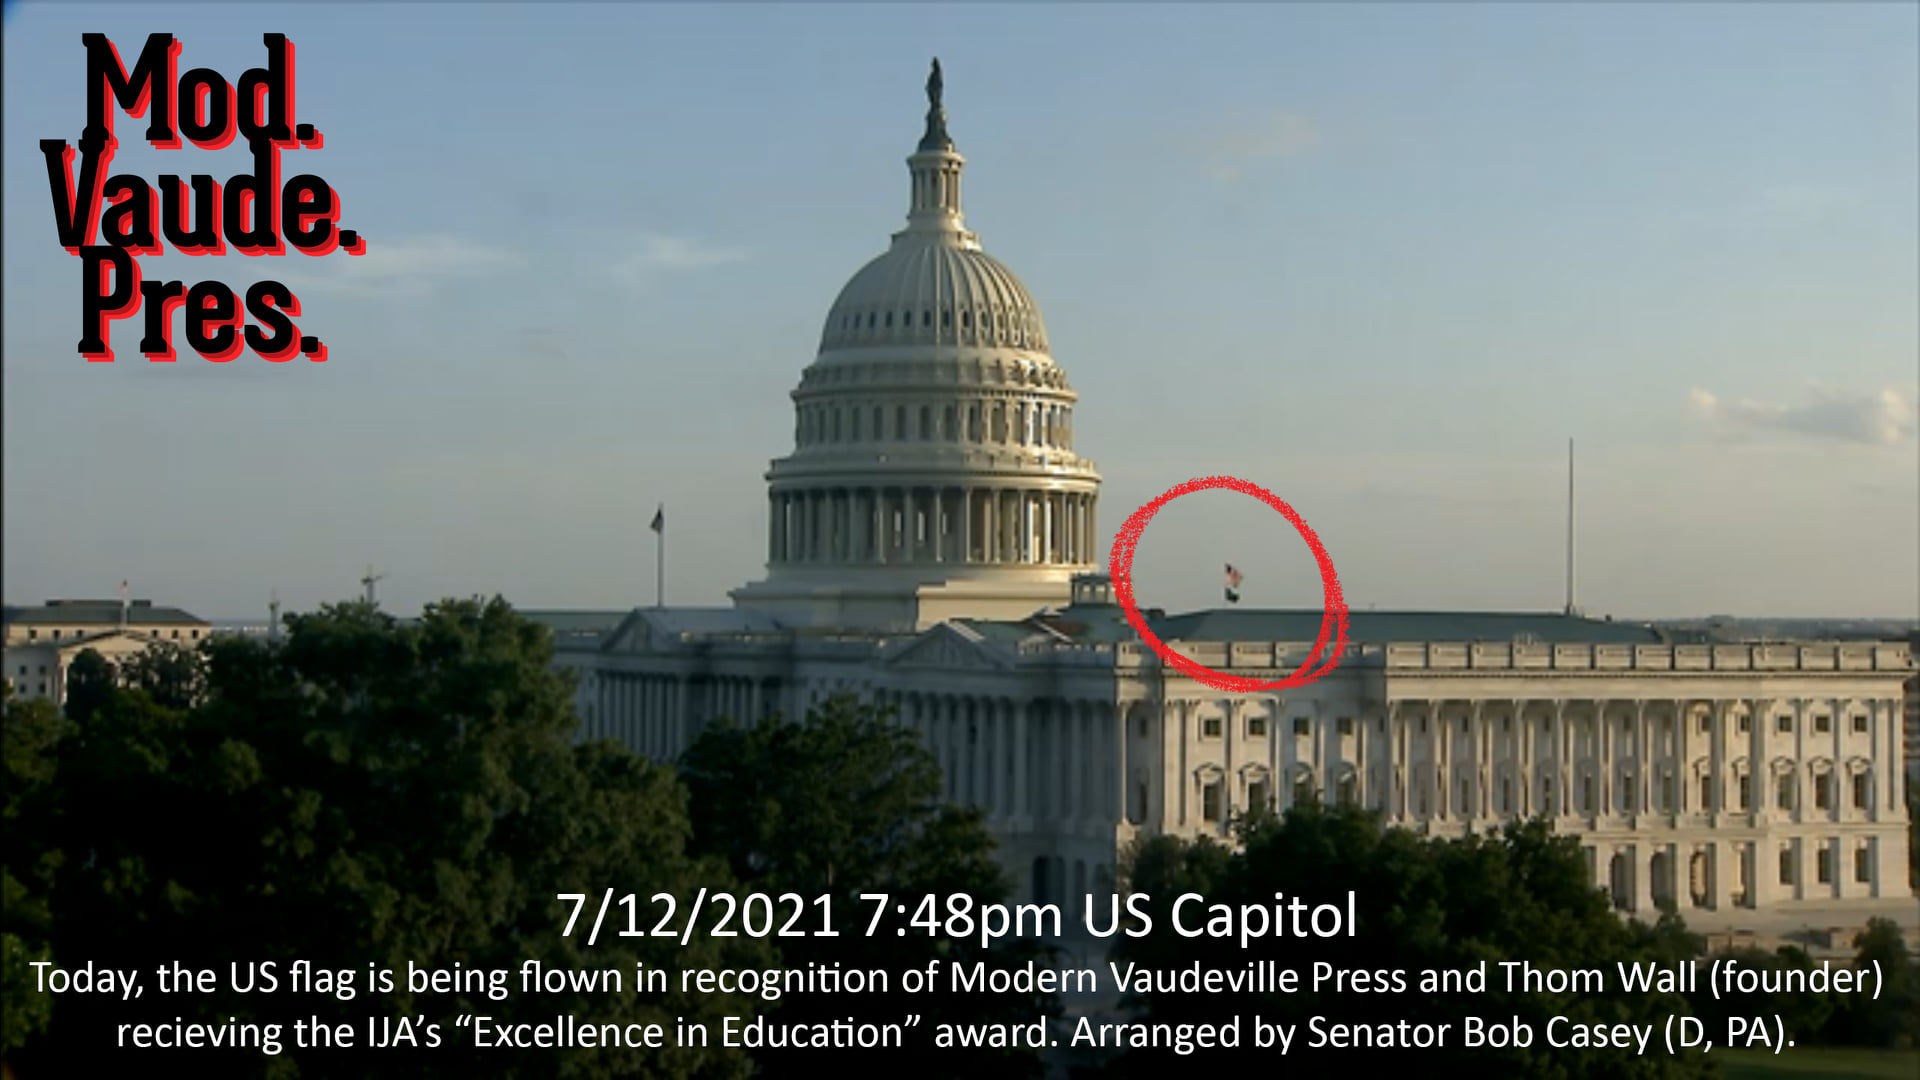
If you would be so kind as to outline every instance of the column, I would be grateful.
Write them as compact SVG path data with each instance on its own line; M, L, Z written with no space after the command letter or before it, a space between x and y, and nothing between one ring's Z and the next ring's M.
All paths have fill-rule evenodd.
M1566 816L1570 811L1570 797L1573 779L1570 773L1570 747L1566 729L1566 714L1568 703L1564 698L1553 701L1552 750L1555 765L1553 781L1555 793L1554 804L1554 816Z
M1534 805L1540 801L1540 795L1534 788L1534 724L1526 722L1526 700L1513 700L1506 704L1513 712L1513 758L1513 773L1521 798L1515 800L1513 811L1516 817L1534 817Z
M1068 745L1065 763L1069 771L1069 821L1077 825L1084 816L1087 805L1087 796L1083 764L1085 760L1085 711L1079 702L1064 702L1064 710L1068 725Z
M998 491L992 488L988 488L980 492L980 518L981 562L985 564L992 564L998 562L998 518L997 507Z
M1717 911L1727 911L1733 908L1734 887L1737 881L1740 848L1737 843L1717 839L1711 843L1709 849L1709 896L1711 907Z
M776 494L769 492L768 499L769 514L768 523L768 556L769 562L779 562L778 543L779 500Z
M1483 701L1476 700L1471 704L1470 721L1473 790L1469 794L1468 813L1470 817L1486 817L1490 811L1489 787L1491 778L1487 764L1489 736Z
M969 564L976 562L973 549L973 512L974 492L972 488L961 488L959 495L961 503L960 526L960 563Z
M1652 898L1652 857L1655 848L1642 837L1631 848L1633 895L1633 911L1644 915L1655 910Z
M1688 717L1681 715L1677 709L1674 715L1674 733L1672 751L1675 758L1673 766L1675 781L1675 803L1672 813L1707 813L1710 807L1700 804L1699 792L1689 792L1693 755L1691 748L1693 741Z
M1013 714L1013 738L1012 743L1015 772L1013 792L1014 812L1019 818L1030 819L1032 812L1032 805L1028 784L1029 731L1028 709L1016 703L1002 702L1001 707Z
M954 489L944 487L936 490L936 504L938 508L938 528L937 562L964 561L956 558L953 549L959 535L959 530L954 528L953 515L950 509L954 500Z
M1130 821L1127 811L1130 794L1129 764L1127 751L1130 732L1127 726L1125 710L1116 706L1108 706L1106 725L1112 736L1113 766L1115 770L1117 796L1113 806L1117 823Z

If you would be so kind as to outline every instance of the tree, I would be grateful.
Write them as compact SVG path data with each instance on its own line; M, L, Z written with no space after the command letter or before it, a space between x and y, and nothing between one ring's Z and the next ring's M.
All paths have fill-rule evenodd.
M206 647L186 648L170 641L156 641L147 648L124 659L120 669L120 681L123 686L143 690L157 703L168 708L183 709L199 704L206 694Z
M608 744L575 746L569 681L553 670L547 633L497 600L449 602L429 608L418 625L402 626L363 603L294 618L284 645L225 639L209 647L205 702L172 709L143 690L116 690L58 744L50 812L29 819L26 832L65 856L51 888L52 955L142 972L147 991L134 1003L84 994L56 998L50 1029L17 1058L21 1076L112 1075L142 1059L112 1048L117 1024L148 1022L280 1022L285 1052L201 1051L191 1067L211 1074L308 1078L433 1076L743 1078L750 1063L736 1050L673 1047L675 1017L701 1023L753 1012L749 999L635 986L636 971L765 966L771 954L754 939L619 937L626 921L615 908L592 946L586 940L604 889L690 898L698 887L731 888L724 866L688 856L684 793L670 773ZM472 1030L453 1025L461 1013L542 1024L569 1015L584 1023L665 1024L668 1049L474 1049ZM351 1026L364 1043L368 1016L437 1021L443 1045L430 1051L294 1050L292 1022L310 1017ZM298 959L353 974L353 994L232 992L229 975L257 962L276 962L282 980ZM522 992L519 965L530 959L564 971L620 971L624 992ZM408 970L505 970L504 995L467 983L446 994L409 989ZM208 995L159 995L153 969L174 962L218 972L221 989ZM571 910L559 893L588 893L592 898L572 936L562 936ZM398 973L393 993L376 992L367 981L378 968Z
M1007 901L1009 885L993 857L994 843L977 811L944 803L938 766L914 733L894 723L889 713L840 696L818 706L797 724L774 717L749 726L722 724L701 734L682 759L683 774L690 791L695 851L723 859L748 893L830 899L834 937L812 936L819 909L808 908L807 936L773 938L786 968L837 964L844 970L885 970L890 992L853 995L799 994L782 997L768 1022L817 1023L854 1016L863 1021L899 1020L912 1013L922 1017L900 1049L871 1057L873 1076L1012 1077L1037 1074L1038 1055L1026 1050L935 1049L932 1038L938 1024L1031 1024L1058 1011L1051 994L946 993L950 969L959 966L1006 970L1045 960L1049 951L1032 940L1003 939L984 949L977 938L979 906ZM925 897L937 897L944 927L948 897L967 897L976 916L971 936L932 935L907 923ZM774 1075L787 1075L827 1060L818 1050L754 1055ZM941 993L905 994L900 981L909 968L925 971L932 960L942 961ZM884 894L890 898L876 937L867 934L876 909L862 894ZM834 1076L865 1075L845 1055L831 1058Z
M52 998L35 992L33 962L51 960L48 895L53 874L58 869L59 853L46 846L44 835L22 826L51 812L46 798L55 776L55 749L71 726L45 698L15 700L10 686L0 690L4 727L0 732L3 767L0 813L8 842L0 849L0 988L0 1056L8 1057L47 1028L51 1015Z
M1855 970L1878 979L1878 993L1845 995L1837 1002L1829 1033L1832 1041L1865 1046L1906 1049L1920 1043L1920 974L1899 925L1890 919L1874 918L1855 939Z
M1729 987L1717 993L1703 982L1690 997L1692 1009L1710 1031L1727 1031L1730 1018L1778 1017L1792 1039L1804 1046L1828 1041L1835 1002L1831 995L1822 993L1801 993L1783 989L1768 990L1764 987L1784 988L1793 982L1780 976L1810 972L1818 966L1807 950L1789 944L1772 951L1750 946L1722 950L1709 959L1712 963L1723 964L1730 962L1761 975L1750 990Z
M1231 1068L1272 1061L1273 1049L1254 1047L1250 1019L1301 1025L1288 1061L1304 1056L1307 1068L1406 1060L1438 1074L1475 1074L1579 1080L1622 1077L1671 1078L1713 1075L1704 1057L1641 1056L1634 1050L1569 1050L1546 1046L1546 1022L1557 1015L1577 1023L1654 1023L1687 1009L1678 995L1623 990L1614 976L1615 962L1657 960L1690 947L1680 927L1631 931L1590 884L1576 840L1554 836L1543 821L1512 825L1498 835L1441 842L1383 826L1378 815L1355 808L1307 805L1279 817L1261 816L1240 825L1241 850L1223 861L1216 856L1139 859L1131 889L1148 893L1154 926L1146 937L1117 939L1115 960L1149 969L1207 968L1243 972L1250 961L1269 960L1302 974L1298 991L1236 995L1148 991L1131 995L1130 1006L1150 1023L1221 1023L1238 1014L1244 1019L1240 1048L1209 1051L1209 1063ZM1178 937L1164 919L1178 892L1200 892L1206 904L1275 908L1275 896L1344 908L1351 891L1356 915L1354 935L1327 939L1287 934L1255 938L1244 951L1237 937ZM1446 1045L1412 1050L1303 1049L1312 1017L1345 1024L1451 1023ZM1604 968L1609 977L1600 992L1562 992L1510 983L1502 962L1524 961L1539 969ZM1464 1018L1530 1024L1531 1046L1466 1048ZM1167 1050L1130 1051L1112 1070L1118 1076L1160 1076L1182 1061ZM1426 984L1427 972L1486 971L1484 991ZM1204 910L1189 903L1181 915L1188 927L1206 921ZM1365 989L1331 980L1335 971L1371 980Z
M65 710L68 717L75 720L84 720L90 717L110 699L118 683L116 668L95 649L88 648L80 651L68 666L66 674Z

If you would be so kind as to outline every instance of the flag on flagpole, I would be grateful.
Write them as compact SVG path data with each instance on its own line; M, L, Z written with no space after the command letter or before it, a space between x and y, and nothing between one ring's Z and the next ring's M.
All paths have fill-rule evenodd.
M130 602L129 595L129 583L124 578L120 585L120 592L121 609L120 623L123 630L128 623Z
M664 505L661 504L652 520L650 527L651 531L658 533L664 532Z
M1226 564L1225 569L1225 600L1230 603L1238 603L1240 599L1239 590L1243 575L1232 564Z

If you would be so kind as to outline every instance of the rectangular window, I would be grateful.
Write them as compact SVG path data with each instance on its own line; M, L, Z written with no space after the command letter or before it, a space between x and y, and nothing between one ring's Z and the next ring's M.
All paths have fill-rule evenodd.
M1310 805L1316 801L1314 787L1310 779L1303 777L1296 780L1293 791L1293 805L1298 806Z
M1676 779L1673 775L1669 774L1662 778L1661 796L1663 812L1673 813L1678 811L1678 804Z
M1698 728L1699 732L1705 734L1711 732L1711 717L1707 714L1701 714L1698 719Z
M1782 714L1777 718L1776 725L1777 732L1782 734L1791 733L1793 730L1793 719L1791 715Z
M1831 806L1831 778L1826 776L1815 776L1813 782L1816 810L1829 810Z
M1204 820L1217 823L1224 819L1223 783L1218 780L1204 784L1202 792L1202 811Z
M1854 850L1854 873L1855 881L1859 883L1869 883L1871 879L1871 865L1870 848L1861 845Z
M1751 806L1751 780L1750 776L1743 774L1738 777L1737 783L1738 787L1738 811L1748 811Z
M1817 853L1817 883L1822 884L1831 884L1833 880L1833 852L1829 846L1823 845Z
M1795 879L1793 853L1790 847L1780 849L1778 864L1778 875L1779 883L1785 885L1793 885Z
M1831 728L1831 723L1830 718L1825 714L1815 716L1814 724L1815 732L1822 734L1829 733Z
M1780 810L1790 810L1794 809L1793 790L1793 777L1783 775L1776 778L1776 807Z
M1457 812L1461 814L1469 814L1471 809L1470 796L1470 783L1463 777L1459 782Z
M1863 772L1853 774L1851 781L1852 793L1852 804L1855 809L1867 809L1870 801L1870 774Z
M1351 775L1342 778L1338 787L1338 800L1342 806L1357 806L1357 778Z
M1309 721L1303 717L1297 717L1292 720L1293 734L1297 737L1306 737L1309 733Z
M1712 778L1708 776L1701 776L1699 784L1699 807L1702 812L1708 812L1713 809L1712 800Z
M1743 735L1750 734L1751 730L1751 719L1748 715L1743 715L1738 718L1736 727L1739 734Z
M1856 714L1851 718L1852 730L1855 734L1865 734L1868 730L1868 717L1864 714Z
M1353 720L1349 717L1342 717L1337 720L1337 731L1340 736L1351 736L1353 733Z
M1203 738L1219 738L1222 733L1222 720L1218 717L1208 717L1203 719L1202 726Z
M1635 786L1631 777L1622 778L1618 799L1622 811L1629 813L1634 812L1634 792Z
M1250 716L1247 723L1247 733L1250 738L1265 738L1267 721L1264 716Z

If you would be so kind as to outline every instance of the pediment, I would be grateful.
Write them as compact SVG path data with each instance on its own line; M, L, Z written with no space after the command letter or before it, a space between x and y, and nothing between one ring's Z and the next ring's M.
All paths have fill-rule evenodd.
M951 623L943 623L932 628L902 646L883 662L887 668L925 668L945 670L1003 670L1009 666L1006 660L982 638Z
M623 654L644 654L653 652L653 626L639 610L627 616L607 637L601 646L602 651Z

